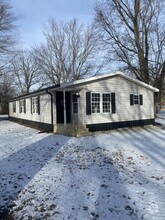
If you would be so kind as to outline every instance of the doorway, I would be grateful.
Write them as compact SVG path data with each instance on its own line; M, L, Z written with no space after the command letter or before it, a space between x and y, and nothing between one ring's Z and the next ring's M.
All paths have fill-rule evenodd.
M63 97L63 92L56 92L56 114L57 124L61 124L64 123L64 112ZM66 110L66 121L67 123L71 123L71 93L69 92L65 92L65 96Z

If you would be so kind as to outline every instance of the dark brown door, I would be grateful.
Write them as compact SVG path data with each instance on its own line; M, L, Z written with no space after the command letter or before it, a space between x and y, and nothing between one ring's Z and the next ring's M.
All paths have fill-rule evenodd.
M63 97L63 92L56 92L56 106L57 120L57 124L64 123L64 112ZM67 123L70 123L71 121L71 96L70 92L66 92L65 94L66 110Z

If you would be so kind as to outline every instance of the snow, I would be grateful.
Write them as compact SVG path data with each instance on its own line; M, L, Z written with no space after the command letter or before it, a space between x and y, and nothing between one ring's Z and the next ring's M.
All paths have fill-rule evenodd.
M156 121L158 124L159 122L162 127L163 128L165 128L165 110L161 110L157 115Z
M69 137L47 133L39 133L37 130L25 127L7 120L0 120L0 216L1 220L10 209L11 215L17 220L41 219L54 220L70 219L73 220L116 220L120 219L125 220L139 219L150 220L165 220L165 176L164 172L165 166L165 120L162 115L155 121L163 125L153 126L147 126L142 128L122 129L101 134L97 134L86 137L79 138Z

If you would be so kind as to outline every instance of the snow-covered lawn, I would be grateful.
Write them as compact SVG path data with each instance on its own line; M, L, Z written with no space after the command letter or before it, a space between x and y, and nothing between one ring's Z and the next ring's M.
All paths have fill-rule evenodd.
M19 125L6 120L0 120L0 219L3 219L2 214L7 213L9 209L12 209L12 214L16 220L38 220L64 220L68 219L73 220L116 220L120 219L125 220L139 219L152 220L165 220L165 130L164 126L149 126L142 128L123 129L93 136L78 138L69 137L45 133L40 133L36 130ZM165 124L165 120L161 118L161 123Z

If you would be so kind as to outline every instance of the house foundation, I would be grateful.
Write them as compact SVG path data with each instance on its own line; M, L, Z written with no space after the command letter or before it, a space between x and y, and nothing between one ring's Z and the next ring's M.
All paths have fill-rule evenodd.
M64 124L54 124L54 133L70 136L78 137L85 136L90 134L88 128L87 128L82 124L81 123L77 124L73 124L69 123L70 124L66 124L64 127Z

